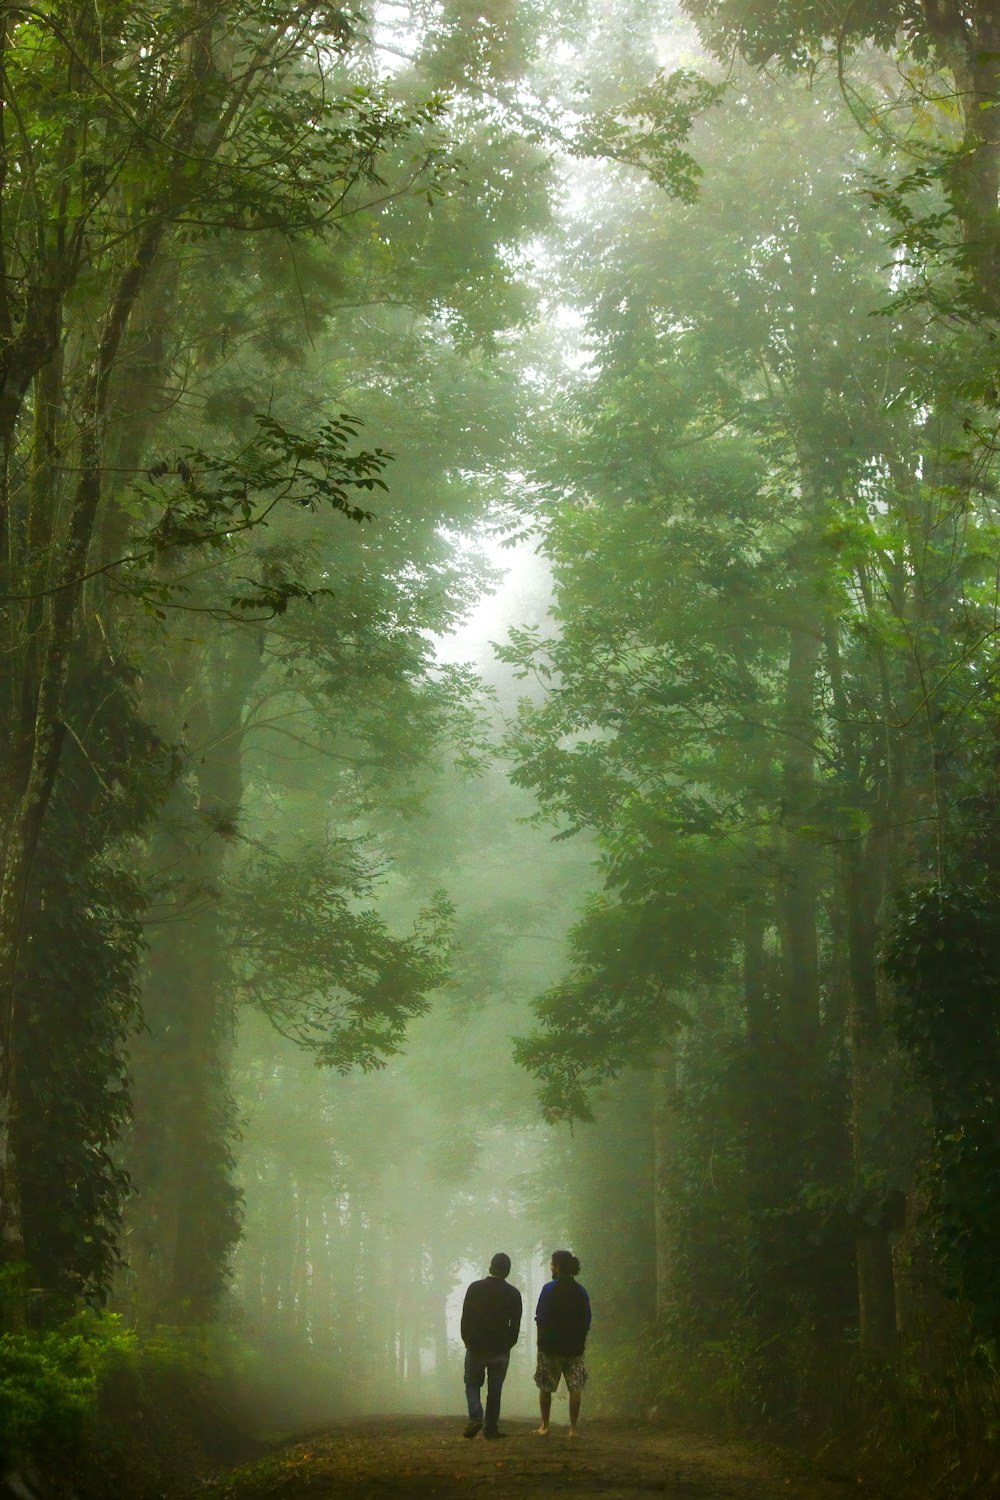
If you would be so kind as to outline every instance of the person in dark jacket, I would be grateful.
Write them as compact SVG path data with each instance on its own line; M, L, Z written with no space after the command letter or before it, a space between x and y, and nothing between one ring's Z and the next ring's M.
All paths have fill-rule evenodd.
M541 1289L535 1315L537 1327L537 1365L534 1378L539 1391L541 1422L537 1435L548 1436L552 1396L563 1377L569 1396L569 1437L575 1437L587 1372L583 1358L586 1341L591 1324L591 1308L587 1291L575 1280L580 1268L579 1260L568 1250L556 1250L551 1257L551 1280Z
M498 1428L502 1389L509 1362L510 1351L518 1340L522 1315L522 1300L519 1291L507 1282L512 1264L508 1255L499 1251L491 1260L488 1277L471 1283L466 1292L461 1319L461 1336L466 1348L464 1374L469 1420L464 1432L465 1438L474 1438L482 1427L484 1439L496 1439L506 1436ZM484 1378L487 1382L487 1398L484 1416L481 1395Z

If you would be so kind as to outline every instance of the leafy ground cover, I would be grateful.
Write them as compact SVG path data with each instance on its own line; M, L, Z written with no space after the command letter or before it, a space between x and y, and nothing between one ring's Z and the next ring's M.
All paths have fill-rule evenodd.
M238 1402L226 1394L239 1385L242 1368L233 1348L192 1330L162 1329L141 1339L115 1316L83 1312L57 1330L24 1332L0 1337L0 1494L41 1494L49 1500L109 1500L153 1500L182 1491L205 1476L262 1454L269 1446L250 1435Z

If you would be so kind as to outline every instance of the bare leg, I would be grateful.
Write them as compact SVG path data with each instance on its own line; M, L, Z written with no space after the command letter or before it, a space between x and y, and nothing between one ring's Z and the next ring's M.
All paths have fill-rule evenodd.
M569 1437L575 1437L576 1433L576 1426L579 1416L582 1397L582 1390L574 1390L569 1393Z
M539 1404L540 1408L541 1424L537 1431L538 1435L548 1435L552 1396L551 1393L544 1391L539 1391Z

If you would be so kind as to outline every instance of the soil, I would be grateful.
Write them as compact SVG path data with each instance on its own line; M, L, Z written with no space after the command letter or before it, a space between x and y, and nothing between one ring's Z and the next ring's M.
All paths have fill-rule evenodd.
M547 1439L535 1435L533 1422L515 1420L504 1424L507 1436L503 1441L464 1440L460 1419L401 1417L359 1421L327 1429L272 1453L266 1459L204 1484L201 1493L227 1500L400 1500L487 1500L579 1500L600 1495L606 1500L797 1500L844 1500L848 1494L875 1495L852 1475L839 1478L806 1475L793 1461L735 1442L714 1441L647 1426L597 1420L581 1425L579 1435L570 1441L564 1427L553 1427Z

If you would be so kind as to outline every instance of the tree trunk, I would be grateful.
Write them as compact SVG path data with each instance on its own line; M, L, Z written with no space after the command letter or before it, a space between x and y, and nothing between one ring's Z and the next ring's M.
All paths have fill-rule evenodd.
M817 914L820 880L816 840L799 831L815 819L815 694L821 642L818 630L796 626L791 629L783 726L784 742L781 783L782 807L778 913L782 952L782 1029L785 1037L804 1059L812 1057L820 1026Z
M674 1236L676 1169L679 1149L678 1133L677 1057L675 1048L662 1048L655 1056L653 1083L654 1207L654 1223L656 1266L656 1321L662 1326L668 1318L675 1302L676 1250Z
M258 633L250 626L235 628L221 643L209 672L199 676L192 662L187 675L147 680L150 715L168 739L186 713L194 741L193 784L178 786L162 817L153 855L164 870L175 871L174 900L151 933L143 1002L147 1031L133 1048L136 1102L130 1169L136 1185L134 1216L138 1241L147 1243L147 1253L136 1265L138 1301L159 1306L160 1317L211 1317L226 1282L240 1224L240 1196L233 1180L233 1143L237 1121L228 1083L235 1019L222 907L225 870L237 828L242 795L243 708L261 667ZM150 1238L153 1224L161 1225L155 1247ZM148 1288L140 1284L146 1271L152 1276ZM151 1256L163 1262L154 1274Z
M20 694L22 718L14 733L15 742L24 746L24 774L13 788L13 812L7 827L0 878L0 1242L4 1254L18 1258L22 1252L19 1199L11 1142L11 1117L14 1106L18 1027L24 1002L19 1003L17 978L24 912L34 857L58 772L65 732L62 709L71 651L78 632L84 575L101 495L103 442L111 371L136 297L162 239L163 226L150 229L117 287L79 405L84 428L80 444L80 472L55 586L48 598L39 651L37 694Z
M882 1146L891 1079L887 1039L881 1017L877 971L878 920L885 884L889 844L887 794L893 778L889 763L881 776L882 795L872 808L865 806L857 728L844 685L837 634L832 627L827 634L828 661L835 711L841 726L841 752L849 790L860 813L856 827L845 827L840 840L840 909L842 913L848 972L846 1032L850 1059L850 1125L853 1187L856 1211L863 1215L855 1238L861 1348L883 1360L893 1360L897 1351L896 1300L892 1249L880 1203L869 1202L868 1170L884 1157ZM877 825L864 832L864 815L874 816Z
M743 917L743 978L744 1008L749 1043L757 1049L773 1032L774 1018L767 991L767 969L764 945L765 921L762 905L758 900L751 900L745 909Z
M861 1202L866 1189L866 1169L878 1160L878 1145L885 1123L888 1100L887 1042L879 1010L876 967L876 916L880 897L856 841L847 841L844 851L844 885L846 898L850 977L848 1036L851 1065L851 1130L853 1169L856 1197ZM857 1240L858 1287L861 1347L887 1360L895 1357L897 1346L893 1260L887 1227L882 1226L880 1204L872 1205Z

